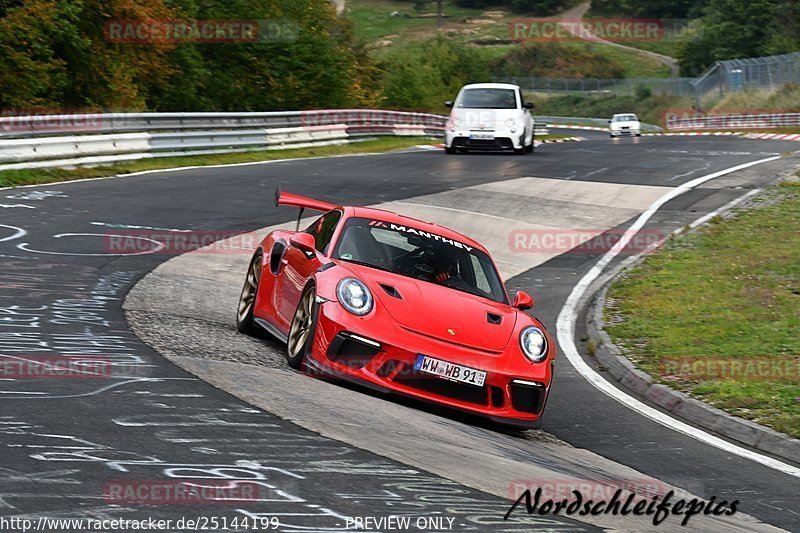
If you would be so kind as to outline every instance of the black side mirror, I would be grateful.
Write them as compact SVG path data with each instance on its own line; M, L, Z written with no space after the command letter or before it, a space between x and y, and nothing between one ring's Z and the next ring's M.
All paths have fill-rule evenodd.
M532 109L534 108L534 104L531 102L525 102L523 105L524 108L528 109Z
M453 101L447 101L443 104L447 107L450 108L452 108L454 104Z

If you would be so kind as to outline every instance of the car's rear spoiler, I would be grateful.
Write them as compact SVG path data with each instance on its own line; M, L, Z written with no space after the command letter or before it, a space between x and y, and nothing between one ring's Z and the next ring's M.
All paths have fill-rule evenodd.
M285 205L298 207L302 209L306 208L318 211L327 212L338 206L326 202L309 198L294 194L282 192L280 186L275 189L275 196L276 206Z

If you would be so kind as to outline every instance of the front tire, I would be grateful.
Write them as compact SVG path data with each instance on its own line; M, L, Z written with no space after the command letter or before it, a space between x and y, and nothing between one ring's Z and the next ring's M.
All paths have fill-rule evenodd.
M521 147L519 149L515 148L514 149L514 154L517 155L523 155L527 152L527 148L525 144L526 133L524 131L522 135L520 138L520 143Z
M287 362L289 366L295 369L300 369L310 349L316 328L317 313L316 292L314 285L309 285L303 292L299 303L291 324L288 336L287 345Z
M254 255L249 265L245 281L238 304L236 326L237 330L241 333L249 335L254 335L258 332L258 328L254 322L254 308L263 269L262 253L259 249Z
M445 150L446 154L454 154L458 153L456 149L453 147L445 147Z

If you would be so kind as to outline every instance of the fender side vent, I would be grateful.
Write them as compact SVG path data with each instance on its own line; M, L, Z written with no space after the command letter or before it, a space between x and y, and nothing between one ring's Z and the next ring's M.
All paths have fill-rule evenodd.
M487 321L491 324L501 324L502 320L502 316L488 312L487 313Z
M402 297L395 287L389 285L383 284L379 284L388 295L398 299L402 299Z

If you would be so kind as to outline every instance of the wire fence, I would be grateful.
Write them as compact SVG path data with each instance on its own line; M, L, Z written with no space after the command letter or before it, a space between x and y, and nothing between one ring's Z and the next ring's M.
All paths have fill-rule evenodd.
M790 54L753 58L718 61L693 82L695 89L695 100L701 103L708 100L722 97L729 93L752 89L773 89L781 87L787 83L800 82L800 51Z
M616 78L602 79L590 78L586 79L570 78L503 77L495 77L494 81L515 84L528 91L537 92L588 92L601 94L622 95L631 95L646 88L653 94L663 94L683 96L694 96L693 78Z
M588 79L566 78L512 77L496 77L495 81L513 83L528 91L539 92L588 92L615 95L629 95L648 92L653 94L691 97L697 106L734 92L751 89L774 89L793 82L800 82L800 51L789 54L754 58L718 61L699 77L665 78Z

